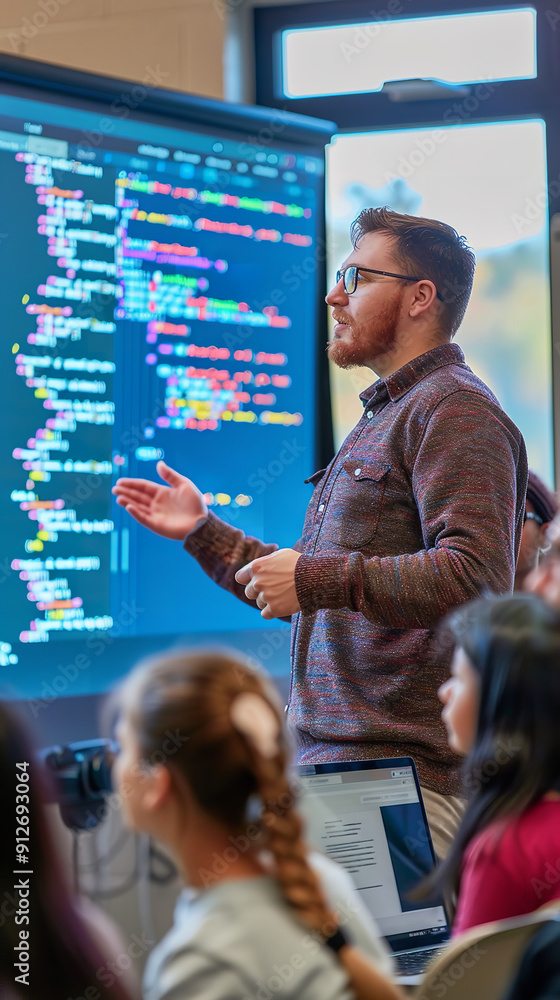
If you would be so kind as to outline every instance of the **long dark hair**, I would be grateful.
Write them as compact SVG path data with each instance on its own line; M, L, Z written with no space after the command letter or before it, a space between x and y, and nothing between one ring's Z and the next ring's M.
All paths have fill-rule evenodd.
M560 790L560 614L532 594L480 599L457 610L445 621L458 647L463 650L480 679L480 701L474 746L465 760L463 770L464 792L468 800L467 808L452 847L430 882L448 894L459 891L463 854L473 838L497 821L518 817L551 790Z
M47 794L48 780L36 755L22 719L13 709L0 701L0 800L3 810L3 819L0 825L0 881L2 892L2 905L0 909L0 993L5 989L10 998L39 998L43 1000L64 1000L68 997L83 996L85 990L95 987L97 997L106 1000L131 1000L118 979L109 990L96 975L106 965L108 956L99 952L74 904L46 818L44 804L53 798ZM23 970L14 967L21 930L29 931L29 986L14 980ZM16 827L19 823L29 827L27 862L18 863L16 852ZM29 910L24 910L19 891L13 887L21 880L13 869L31 872L21 876L22 882L29 878ZM26 781L18 785L17 774L29 774L29 792L25 789ZM22 914L29 912L29 925L22 921ZM23 844L25 830L21 829L18 837ZM24 809L26 794L29 798L28 813ZM29 765L25 770L20 767L25 761ZM16 804L21 807L16 815Z

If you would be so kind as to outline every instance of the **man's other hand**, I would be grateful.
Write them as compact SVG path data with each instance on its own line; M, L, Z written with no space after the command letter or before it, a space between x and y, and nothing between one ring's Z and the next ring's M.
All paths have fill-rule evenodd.
M281 549L271 554L255 559L237 572L235 576L236 581L245 586L245 593L248 599L255 600L263 618L268 619L279 618L291 615L301 610L296 594L295 581L295 566L301 554L293 549Z
M160 461L157 465L157 472L168 485L161 485L142 479L120 478L111 491L117 496L117 503L123 507L142 525L167 538L181 540L207 518L208 510L202 494L191 481Z

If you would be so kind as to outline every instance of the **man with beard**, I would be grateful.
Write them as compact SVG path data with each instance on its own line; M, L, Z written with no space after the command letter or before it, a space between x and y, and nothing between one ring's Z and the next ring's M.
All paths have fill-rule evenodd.
M118 501L142 524L165 536L180 539L206 572L223 587L260 609L264 618L292 616L292 680L288 719L297 732L300 763L412 755L416 759L437 853L443 854L461 816L459 760L449 749L438 709L437 688L448 676L450 652L435 648L432 630L450 609L485 592L503 593L511 590L523 519L527 473L524 441L489 389L469 370L459 347L450 343L463 317L471 291L476 259L464 239L446 224L380 209L365 209L351 227L353 248L326 299L336 321L328 356L340 367L368 366L379 378L360 395L365 411L328 467L316 473L301 541L288 550L246 536L208 511L200 491L187 479L160 462L157 470L169 486L124 478L114 488Z

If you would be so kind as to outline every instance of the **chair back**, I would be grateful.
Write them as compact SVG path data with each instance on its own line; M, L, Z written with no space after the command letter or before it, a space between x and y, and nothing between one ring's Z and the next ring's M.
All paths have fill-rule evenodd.
M415 1000L443 1000L447 997L451 1000L501 1000L518 967L527 944L536 931L560 910L560 899L526 915L481 925L452 940L444 952L428 966L423 981L414 994Z

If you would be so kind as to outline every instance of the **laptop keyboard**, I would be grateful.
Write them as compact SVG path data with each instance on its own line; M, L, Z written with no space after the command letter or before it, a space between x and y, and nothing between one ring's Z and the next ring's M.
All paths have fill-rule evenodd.
M393 956L396 968L397 975L412 975L422 973L428 964L442 953L446 949L442 946L437 948L430 948L422 951L399 954Z

